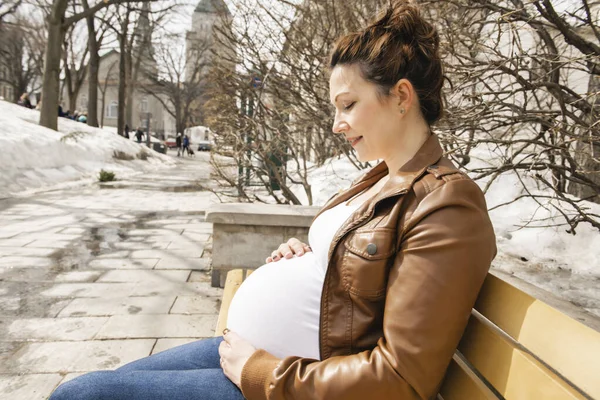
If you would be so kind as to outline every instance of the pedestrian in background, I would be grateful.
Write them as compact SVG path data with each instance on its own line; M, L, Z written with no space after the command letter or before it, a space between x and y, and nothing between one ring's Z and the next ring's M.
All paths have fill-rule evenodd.
M138 127L135 134L136 139L138 143L141 143L143 135L144 135L143 130L142 132L141 127Z
M182 143L182 134L180 133L178 133L176 138L177 156L178 157L179 157L181 153Z
M190 144L188 135L184 135L183 140L183 154L184 156L187 151L189 154L189 144Z
M31 109L33 108L31 102L27 93L23 93L20 98L18 102L18 104L24 107Z

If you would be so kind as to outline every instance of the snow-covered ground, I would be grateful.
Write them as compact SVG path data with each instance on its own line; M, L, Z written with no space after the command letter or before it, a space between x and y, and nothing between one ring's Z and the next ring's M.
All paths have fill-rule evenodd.
M518 277L588 310L600 317L600 232L587 223L578 224L575 235L567 233L567 226L547 227L549 225L565 223L560 214L551 208L540 207L536 202L527 197L511 204L496 209L490 212L497 238L498 254L494 262L494 268ZM310 172L309 177L315 205L322 205L339 190L346 188L365 171L359 171L343 156L338 159L332 159L324 165ZM492 184L485 195L489 208L513 199L523 192L522 186L515 174L506 173ZM471 155L473 165L491 162L490 151L485 149L475 149ZM299 184L292 188L303 204L307 204L307 198L304 190ZM591 213L600 214L600 204L584 202L579 206L589 208ZM531 223L532 217L543 222L538 223L544 227L536 227L536 223ZM480 180L476 182L483 188L487 181ZM527 228L519 228L527 224Z
M37 190L44 190L78 184L83 180L91 182L96 181L99 171L103 169L115 172L117 178L145 171L174 166L174 162L170 158L153 151L144 146L123 138L112 132L101 129L90 127L85 124L59 117L58 132L39 126L39 111L27 109L11 103L0 100L0 198L16 193L30 193Z

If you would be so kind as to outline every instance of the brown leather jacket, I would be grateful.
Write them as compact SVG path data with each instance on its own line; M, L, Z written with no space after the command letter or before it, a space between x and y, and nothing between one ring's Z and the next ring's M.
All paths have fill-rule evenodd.
M445 158L437 137L433 134L413 158L391 177L380 192L361 206L337 233L331 244L321 303L320 342L321 361L295 357L279 359L263 350L256 351L246 363L242 373L242 391L247 400L284 399L370 400L375 399L428 399L435 396L454 351L465 328L473 305L496 252L495 237L483 195L477 184L460 172ZM380 163L346 190L330 199L321 212L349 199L387 175L387 165Z

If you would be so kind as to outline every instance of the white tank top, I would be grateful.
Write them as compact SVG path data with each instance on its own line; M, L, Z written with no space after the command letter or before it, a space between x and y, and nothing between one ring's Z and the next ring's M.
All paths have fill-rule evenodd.
M329 248L335 234L358 206L341 204L320 214L310 227L309 234L309 244L313 251L302 256L263 265L245 280L236 293L229 308L227 327L241 336L257 348L265 350L279 358L295 356L320 360L319 343L320 309L321 297L327 266Z

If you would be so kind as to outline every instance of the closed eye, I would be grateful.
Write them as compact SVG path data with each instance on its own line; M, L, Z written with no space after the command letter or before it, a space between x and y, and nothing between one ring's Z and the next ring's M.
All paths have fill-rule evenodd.
M344 110L348 111L349 110L355 105L355 102L353 102L349 104L345 106L344 105Z

